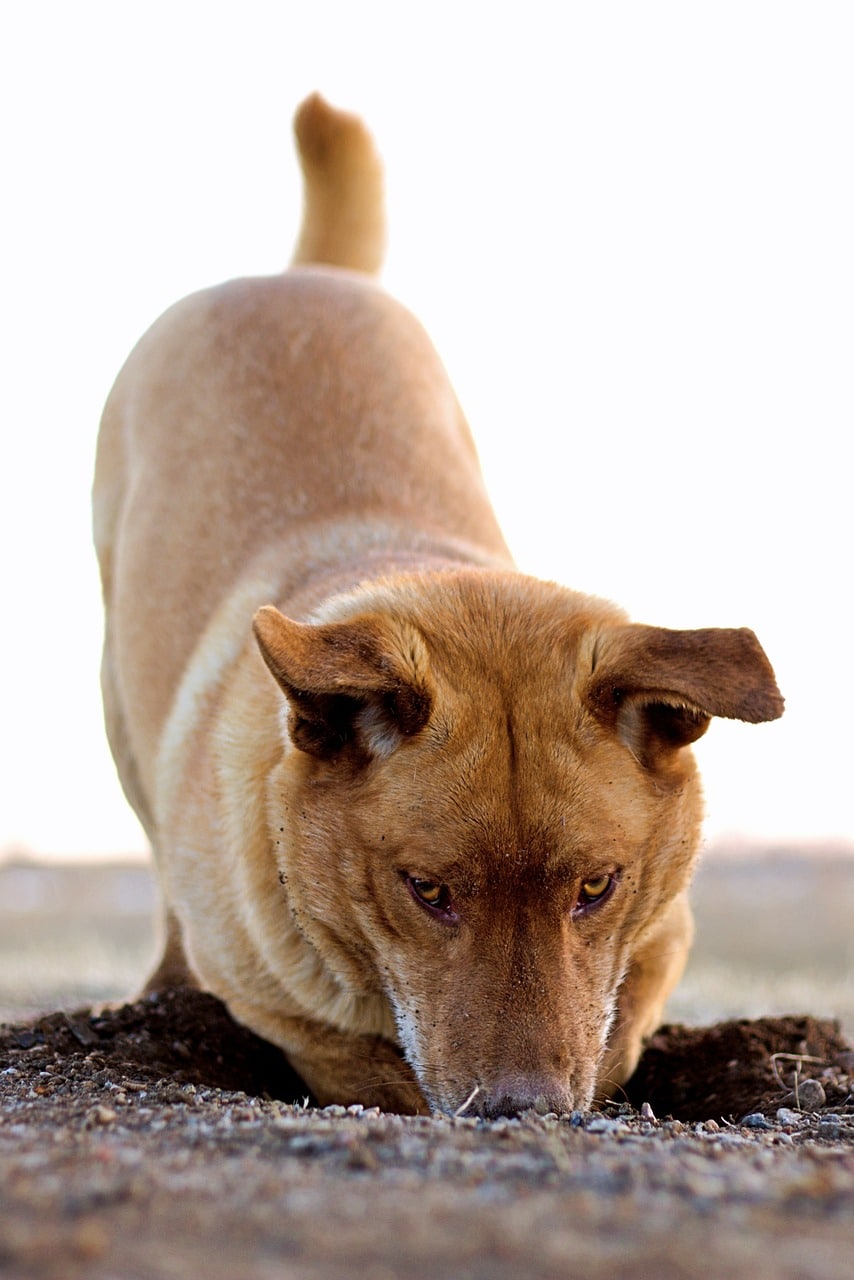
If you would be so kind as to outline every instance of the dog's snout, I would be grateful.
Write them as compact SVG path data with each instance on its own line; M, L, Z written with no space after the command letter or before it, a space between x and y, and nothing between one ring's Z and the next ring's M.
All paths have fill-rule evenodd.
M468 1114L476 1114L488 1119L517 1115L530 1110L543 1114L553 1113L564 1114L573 1110L574 1102L572 1091L565 1081L542 1076L509 1075L498 1079L490 1089L480 1089L468 1107Z

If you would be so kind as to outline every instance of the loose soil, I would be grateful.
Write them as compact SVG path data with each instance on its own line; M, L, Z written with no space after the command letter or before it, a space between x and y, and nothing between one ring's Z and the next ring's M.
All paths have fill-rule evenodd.
M426 1277L647 1277L664 1280L733 1276L849 1280L854 1247L854 1051L833 1022L805 1016L724 1022L708 1028L664 1027L653 1039L623 1100L597 1113L481 1120L391 1116L360 1108L316 1107L277 1051L234 1023L217 999L180 988L114 1009L60 1013L0 1029L0 1275L66 1280L190 1280L243 1280Z

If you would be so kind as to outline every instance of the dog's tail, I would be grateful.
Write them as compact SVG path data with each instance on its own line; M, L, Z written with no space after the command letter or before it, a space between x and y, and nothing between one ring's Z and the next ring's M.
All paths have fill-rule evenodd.
M374 274L379 272L384 258L386 231L383 165L370 133L358 117L333 108L318 94L312 94L298 109L294 124L304 182L304 201L302 225L293 260L294 264L329 264Z

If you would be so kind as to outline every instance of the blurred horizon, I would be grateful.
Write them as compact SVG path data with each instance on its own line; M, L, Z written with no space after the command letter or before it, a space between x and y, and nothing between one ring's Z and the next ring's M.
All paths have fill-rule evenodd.
M815 858L829 860L854 858L854 841L833 837L787 840L745 836L730 833L711 841L702 840L697 859L698 865L706 860L757 861ZM154 857L147 847L109 852L100 850L89 853L85 851L50 853L11 843L0 849L0 867L23 866L69 868L148 866L154 868Z

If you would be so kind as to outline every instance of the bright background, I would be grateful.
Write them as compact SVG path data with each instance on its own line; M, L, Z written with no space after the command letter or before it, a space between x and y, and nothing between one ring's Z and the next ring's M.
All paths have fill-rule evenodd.
M752 625L775 664L789 707L781 723L758 727L716 722L698 749L706 780L709 836L774 841L854 839L847 674L851 647L851 462L854 314L854 7L846 2L504 3L170 3L80 2L10 7L0 26L3 173L0 527L4 610L0 638L0 848L50 855L115 853L143 849L143 837L122 799L102 734L97 677L101 616L87 505L97 423L111 381L139 333L177 296L233 275L278 271L295 237L300 200L289 117L312 88L369 119L387 160L392 237L385 283L422 317L443 355L470 417L498 511L522 568L622 602L638 620L671 626Z

